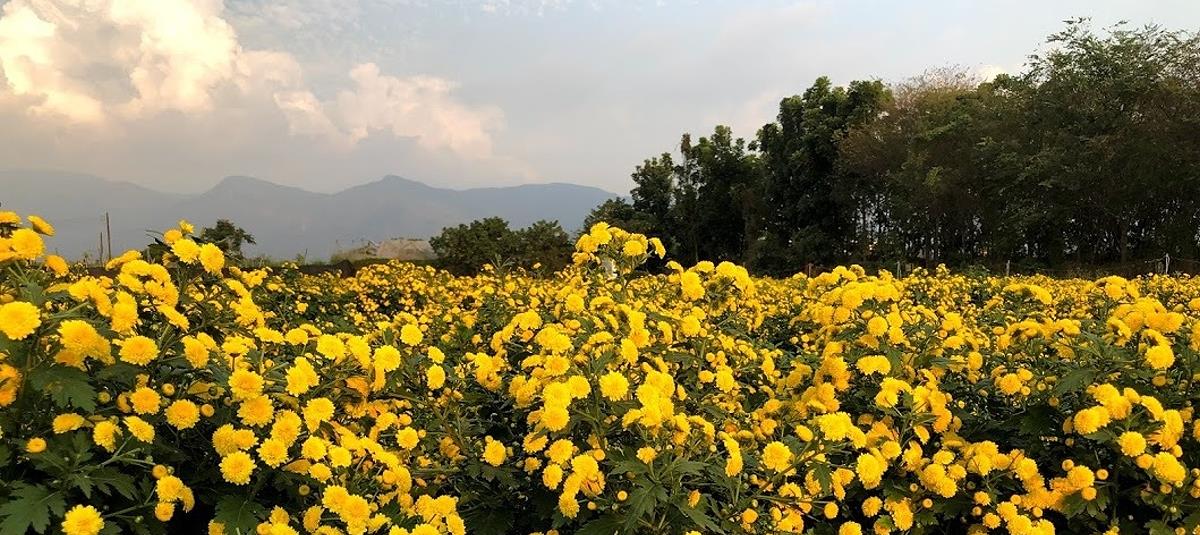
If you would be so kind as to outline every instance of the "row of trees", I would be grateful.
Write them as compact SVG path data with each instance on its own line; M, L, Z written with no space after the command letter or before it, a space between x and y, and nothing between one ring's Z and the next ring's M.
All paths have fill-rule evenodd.
M600 220L663 237L677 259L737 260L765 272L792 272L810 263L904 259L958 264L1026 259L1045 265L1109 263L1169 254L1194 258L1200 256L1200 41L1195 33L1117 26L1099 34L1081 19L1049 38L1045 53L1031 56L1024 72L981 82L962 70L940 69L890 87L878 81L855 81L838 88L822 77L803 93L781 100L777 120L760 128L753 140L737 139L725 125L704 137L683 136L677 151L647 159L635 169L630 200L612 200L594 209L587 223Z

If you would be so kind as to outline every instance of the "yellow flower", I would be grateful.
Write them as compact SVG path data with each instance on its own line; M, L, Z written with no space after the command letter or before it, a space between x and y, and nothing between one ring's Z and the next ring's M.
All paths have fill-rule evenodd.
M401 328L400 339L405 345L414 346L420 343L423 338L423 334L418 326L411 324L406 324Z
M255 462L249 455L241 451L237 451L225 456L220 463L220 470L223 478L228 482L238 485L244 485L249 483L251 475L255 468Z
M110 421L105 420L96 424L93 428L93 441L98 445L110 452L116 451L116 438L120 433L119 428Z
M1170 367L1175 362L1175 356L1170 346L1163 344L1151 346L1146 352L1145 358L1150 367L1156 370L1162 370Z
M872 336L878 337L887 333L889 327L886 319L878 315L871 317L867 324L867 332Z
M1074 428L1079 434L1084 435L1093 433L1106 426L1109 422L1111 418L1107 410L1100 406L1081 410L1074 415L1073 422Z
M171 244L172 253L181 261L187 264L194 264L200 257L202 248L191 239L183 238L177 240Z
M859 478L865 488L870 489L878 487L882 480L882 475L886 471L887 467L886 463L874 455L867 453L863 453L858 456L855 471Z
M301 454L304 458L315 461L323 459L328 454L328 449L325 441L318 437L312 436L305 440L301 447Z
M27 218L34 231L47 236L54 236L55 230L53 226L42 218L36 215L29 215Z
M182 339L185 359L195 368L204 368L207 364L209 357L209 350L205 343L198 337L188 336Z
M627 396L629 388L629 382L627 378L619 372L614 371L606 374L600 378L599 382L601 394L606 398L612 401L622 400Z
M317 352L326 357L335 360L340 360L346 356L346 349L345 345L340 339L335 336L324 334L318 337L317 344Z
M22 375L19 369L0 361L0 407L10 405L15 399L21 385Z
M440 366L435 364L429 367L426 372L426 381L427 385L430 390L436 390L441 388L444 386L446 378L446 371Z
M41 256L44 251L44 244L42 238L35 231L24 228L14 230L9 239L9 245L16 258L27 260L33 260Z
M288 446L283 441L272 438L263 441L258 448L258 454L265 464L273 468L281 466L288 458Z
M747 508L741 513L740 518L743 524L747 525L752 524L757 521L759 516L758 512L751 508Z
M52 427L55 434L61 434L79 429L87 422L81 415L73 413L66 413L56 416L52 423Z
M260 427L271 423L274 415L274 407L270 398L264 395L260 395L242 401L238 410L238 416L245 425L253 427Z
M315 398L307 402L303 410L303 417L307 427L311 431L316 429L321 423L329 421L334 414L335 408L332 402L327 398Z
M174 516L175 504L171 503L161 502L155 505L154 512L155 518L161 522L167 522Z
M161 399L160 395L153 389L146 387L140 387L131 394L129 398L135 412L140 415L155 414L159 411Z
M147 443L153 442L155 434L153 426L144 420L136 416L128 416L124 418L124 423L134 437L140 441Z
M873 356L866 356L859 359L855 362L855 366L861 373L869 375L874 374L887 375L891 370L891 362L885 357L878 354Z
M47 446L46 441L42 438L36 437L28 440L26 444L26 451L31 454L36 454L44 452Z
M638 449L636 453L636 457L644 463L648 464L652 463L657 456L658 452L654 448L650 447L643 447Z
M697 273L693 271L684 272L680 277L680 282L682 291L685 298L689 300L697 300L704 296L705 290Z
M727 476L732 477L740 473L743 468L743 461L739 444L732 439L726 438L723 443L728 453L728 457L725 466L725 472Z
M193 401L185 400L176 400L167 407L165 414L168 424L180 430L190 429L199 421L200 413L199 409Z
M65 535L96 535L104 528L105 523L99 511L93 506L76 505L69 510L64 516L61 527Z
M183 233L177 229L169 229L163 233L163 242L168 245L172 245L183 237Z
M1142 434L1132 431L1128 431L1121 434L1117 439L1118 444L1123 454L1127 456L1136 458L1146 451L1146 440Z
M399 430L396 435L397 442L400 447L407 450L413 449L418 443L420 437L418 431L410 427L406 427Z
M782 472L789 469L793 455L789 447L778 441L773 441L765 446L761 458L763 465L767 468L777 472Z
M68 274L69 270L69 266L65 259L57 255L48 255L45 260L45 266L54 273L56 277L62 277Z
M487 463L493 466L500 466L504 461L506 457L506 451L505 446L501 442L494 440L491 436L484 437L486 444L481 458Z
M121 342L121 349L119 353L121 360L125 362L141 366L148 364L157 358L159 350L155 341L144 336L138 336L127 338Z
M258 374L249 370L237 370L230 375L228 383L231 389L231 392L236 399L243 400L261 395L264 382L262 377Z
M199 257L203 268L209 273L215 275L219 275L225 264L225 258L223 252L216 246L212 244L205 244L200 247Z
M21 340L32 334L41 323L40 312L36 306L24 301L15 301L0 306L0 331L11 340Z
M646 244L636 240L631 240L624 243L622 251L625 256L634 257L640 256L646 254Z

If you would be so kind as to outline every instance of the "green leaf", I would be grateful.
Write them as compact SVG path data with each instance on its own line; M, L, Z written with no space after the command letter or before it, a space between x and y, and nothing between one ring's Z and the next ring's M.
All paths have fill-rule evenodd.
M32 387L46 393L60 408L69 408L74 407L89 412L94 411L96 404L96 392L90 383L88 376L84 371L71 367L55 365L48 368L39 368L31 372L29 377Z
M1056 429L1056 424L1054 418L1056 411L1050 407L1040 406L1030 407L1029 412L1019 417L1018 429L1021 434L1039 436Z
M1059 396L1066 393L1082 390L1085 386L1091 384L1098 373L1096 370L1088 368L1080 368L1072 371L1060 379L1051 391L1051 396Z
M1171 535L1176 532L1165 522L1161 520L1155 520L1147 523L1146 527L1149 531L1149 535Z
M677 503L676 508L695 523L704 533L723 533L719 526L701 510L689 506L685 503Z
M635 526L639 520L655 507L656 499L656 494L655 487L649 486L639 486L629 495L629 508L624 520L624 530L629 531Z
M706 465L705 463L697 461L684 461L677 464L673 470L676 473L687 475L699 475Z
M503 535L510 532L514 522L514 512L510 509L487 508L478 510L464 516L467 526L467 532L482 535Z
M613 535L622 532L622 521L620 516L612 515L604 515L586 524L576 531L576 535Z
M38 533L44 533L50 524L50 513L61 517L65 511L65 501L59 492L52 493L44 487L29 485L22 483L16 483L5 504L0 505L0 514L4 519L0 526L0 535L24 535L31 528Z
M250 535L256 533L256 527L265 514L265 509L260 505L246 498L230 495L221 499L217 505L214 520L223 524L225 528L225 533L233 535Z
M821 486L822 492L829 492L832 488L832 473L829 465L825 464L818 464L813 467L812 472L814 476Z
M90 473L88 477L97 488L101 492L107 495L111 495L113 491L130 500L135 500L136 490L134 480L131 476L114 469L108 468L104 468Z

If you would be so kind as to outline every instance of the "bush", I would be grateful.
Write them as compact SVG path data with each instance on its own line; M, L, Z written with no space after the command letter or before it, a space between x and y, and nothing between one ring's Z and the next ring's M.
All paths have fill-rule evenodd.
M753 278L733 263L668 264L668 275L647 276L634 271L661 243L600 224L578 240L572 266L547 279L494 271L470 278L403 263L368 266L350 278L225 267L219 248L196 241L185 222L168 237L171 252L149 259L130 252L113 261L116 278L85 277L41 251L50 226L0 213L0 354L0 533L177 532L205 523L216 533L601 533L937 533L1170 532L1195 529L1200 514L1193 384L1200 344L1200 281L1184 278L1057 280L1044 277L1001 278L919 270L902 279L841 267L814 277Z

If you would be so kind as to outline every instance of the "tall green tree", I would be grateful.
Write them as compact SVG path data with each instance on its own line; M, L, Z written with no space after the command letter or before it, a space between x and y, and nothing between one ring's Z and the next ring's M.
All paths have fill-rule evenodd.
M666 239L676 259L741 259L760 271L786 273L804 269L805 265L897 259L958 264L1021 261L1042 265L1110 263L1170 255L1200 257L1200 100L1200 38L1197 33L1118 25L1100 33L1082 19L1051 36L1045 53L1032 56L1024 72L983 81L958 68L935 69L891 87L876 81L856 81L839 88L822 76L802 94L782 99L776 120L762 127L749 145L720 125L707 137L682 136L678 151L647 159L633 172L632 202L614 201L593 213L592 221L603 219Z
M545 272L553 272L561 269L569 263L574 248L568 234L557 222L540 220L523 229L512 230L503 218L491 217L452 227L444 228L440 234L430 239L430 244L437 256L437 266L457 274L475 274L485 265L489 264L499 267L518 267Z
M767 124L759 131L758 140L764 166L764 198L770 209L763 222L764 238L753 253L756 264L767 269L786 269L805 261L827 262L846 257L853 245L850 239L854 232L855 211L853 191L838 173L839 142L850 128L876 119L889 97L888 89L880 81L854 81L846 87L834 87L828 78L820 77L804 94L782 99L776 123Z
M560 270L570 262L574 247L569 235L557 221L540 220L525 228L515 231L514 237L516 242L517 254L515 259L520 266L532 269L536 267L542 271L549 272Z
M430 245L438 257L437 264L441 267L456 274L473 274L486 264L498 265L513 259L517 252L517 240L507 221L498 217L490 217L453 227L444 228L440 234L430 239Z
M243 246L249 244L255 244L255 238L246 230L236 225L228 219L218 219L213 226L204 228L199 232L199 237L202 241L218 245L227 255L237 259L243 258Z

